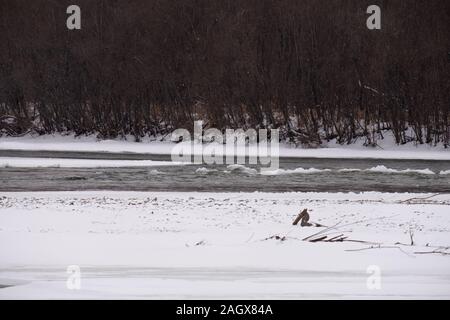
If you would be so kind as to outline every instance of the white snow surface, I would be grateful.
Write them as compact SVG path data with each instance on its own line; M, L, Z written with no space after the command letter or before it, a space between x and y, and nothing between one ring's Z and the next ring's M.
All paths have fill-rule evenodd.
M11 157L0 157L0 168L10 167L21 168L51 167L60 168L80 168L87 167L91 168L120 167L138 167L182 165L182 162L163 161L143 160L114 160L92 159L58 158L45 158Z
M125 140L99 140L92 136L73 137L75 135L53 135L14 137L0 137L0 150L69 151L92 152L129 153L156 154L170 154L177 144L159 139L144 138L141 142L134 142L132 136ZM359 140L349 145L341 145L333 141L324 144L321 148L311 149L300 148L290 144L280 144L280 157L314 158L363 158L386 159L412 159L435 160L450 160L450 149L446 149L442 146L418 145L411 143L404 145L396 145L391 134L386 133L385 139L378 141L379 147L375 148L362 146L363 141ZM256 155L258 149L254 146L247 149L242 147L236 147L237 154L245 154ZM227 154L226 150L216 149L216 156Z
M450 245L450 194L364 193L208 193L87 191L82 192L0 192L0 299L32 298L43 299L98 299L102 298L147 299L173 298L178 299L300 299L317 298L332 299L405 298L450 299L450 255L444 255ZM310 242L301 240L326 228L292 226L294 219L303 208L308 208L313 222L335 227L333 235L343 234L351 240L372 242ZM69 290L66 286L68 275L65 271L70 264L81 267L81 290ZM380 270L380 289L367 287L374 266ZM272 236L285 237L283 242Z

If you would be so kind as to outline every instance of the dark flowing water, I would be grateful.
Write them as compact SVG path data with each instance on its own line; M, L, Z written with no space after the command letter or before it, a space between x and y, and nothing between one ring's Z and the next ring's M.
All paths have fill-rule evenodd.
M280 160L280 167L283 171L275 175L265 175L243 168L232 170L225 165L217 166L198 165L108 168L0 168L0 191L60 191L83 190L125 190L148 191L228 191L267 191L274 192L297 191L322 191L333 192L344 191L425 192L450 192L450 174L438 174L442 171L450 170L450 161L354 159L311 159L285 158ZM160 155L92 153L76 152L44 152L0 151L1 157L36 157L133 160L143 159L156 160L170 160L169 156ZM314 168L322 171L306 173L300 169L295 172L291 171L298 168ZM418 170L429 169L436 174L426 174L420 171L398 172L405 169ZM383 166L395 172L383 172L383 168L375 172L367 170L379 166ZM248 168L259 168L247 165ZM350 171L341 169L353 169Z

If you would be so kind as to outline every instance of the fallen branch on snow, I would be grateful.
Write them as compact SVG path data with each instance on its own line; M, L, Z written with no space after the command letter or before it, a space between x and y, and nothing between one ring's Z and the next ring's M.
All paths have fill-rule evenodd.
M322 225L317 223L311 222L309 222L310 216L307 209L303 209L305 210L301 211L296 218L293 223L294 227L296 224L297 226L300 221L302 227L307 227L311 226L320 227L325 227Z
M380 245L376 246L372 246L364 248L354 249L350 249L344 250L348 252L353 252L369 250L376 249L397 249L401 251L403 253L411 257L415 257L413 255L407 252L400 247L396 246L385 246Z

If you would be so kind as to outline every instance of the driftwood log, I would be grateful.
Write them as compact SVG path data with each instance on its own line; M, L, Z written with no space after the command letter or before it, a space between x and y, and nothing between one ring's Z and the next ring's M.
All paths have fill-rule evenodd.
M312 226L312 224L308 222L310 218L309 214L307 210L308 209L304 209L296 218L293 223L293 225L298 225L299 221L300 222L302 227L307 226Z
M319 227L323 227L323 225L316 223L309 222L310 216L306 208L305 210L301 211L293 222L293 225L298 225L299 221L302 227L307 227L312 226Z

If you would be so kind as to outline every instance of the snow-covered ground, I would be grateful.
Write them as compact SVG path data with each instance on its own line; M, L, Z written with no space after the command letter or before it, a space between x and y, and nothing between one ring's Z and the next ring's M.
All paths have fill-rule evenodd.
M105 192L0 192L0 299L29 298L235 298L301 299L315 298L450 298L450 244L450 194L339 193L195 193ZM66 286L68 265L78 265L81 269L81 290L69 290ZM303 208L308 208L312 221L328 227L304 227L291 225L294 219ZM302 240L320 231L329 238L342 235L352 241L336 242L311 242Z
M157 154L170 154L175 144L169 141L161 141L147 138L140 142L133 142L132 136L127 140L98 140L93 136L74 137L73 135L56 135L52 136L46 135L44 136L6 137L0 137L0 150L23 150L46 151L68 151L124 153L122 152ZM363 158L386 159L411 159L434 160L450 160L450 149L446 149L442 146L418 145L411 143L404 145L396 145L391 134L385 133L385 139L378 141L379 148L361 146L364 142L362 139L351 145L339 145L333 140L321 148L311 149L298 148L293 145L280 144L280 157L287 157L312 158ZM256 154L257 150L255 147L247 150L250 154ZM244 148L237 149L237 153L247 152ZM218 151L217 155L222 154Z
M182 162L163 161L143 160L122 160L90 159L76 159L54 158L48 158L0 157L0 168L5 167L24 168L22 167L31 168L39 167L70 168L102 168L109 167L107 168L124 167L141 167L182 165Z

